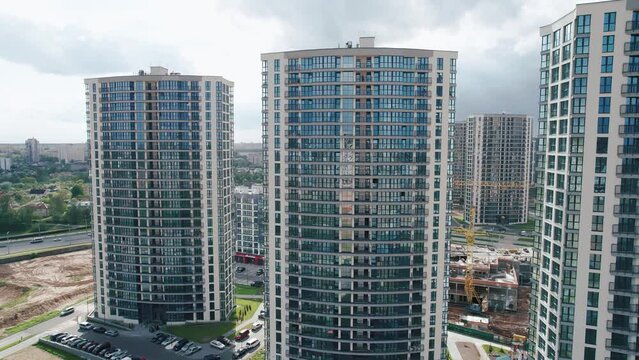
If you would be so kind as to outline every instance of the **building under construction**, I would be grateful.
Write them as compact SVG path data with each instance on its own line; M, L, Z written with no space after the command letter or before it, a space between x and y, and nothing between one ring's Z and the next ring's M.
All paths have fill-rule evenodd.
M480 303L483 312L494 311L518 311L517 304L519 287L529 285L531 278L531 251L516 249L490 249L482 247L475 247L473 253L473 282L477 299L473 299L473 303ZM465 288L465 280L467 268L467 252L464 246L451 244L449 288L449 301L453 303L468 303Z

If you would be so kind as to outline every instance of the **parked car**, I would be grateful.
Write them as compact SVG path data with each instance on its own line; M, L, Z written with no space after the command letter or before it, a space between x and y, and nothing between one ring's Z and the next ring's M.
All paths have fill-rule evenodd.
M264 270L263 268L259 268L256 273L256 275L259 275L257 276L264 274Z
M160 343L165 340L168 336L167 334L162 333L158 333L150 340L155 343Z
M259 314L258 315L258 319L263 320L265 319L266 312L264 311L266 310L261 310Z
M174 339L174 340L165 346L165 349L169 350L173 350L173 349L175 346L179 341L178 339Z
M220 355L216 355L210 354L203 357L203 360L221 360L221 356Z
M222 343L226 346L233 346L233 342L229 339L223 336L219 336L216 340Z
M82 322L78 324L80 325L79 326L80 330L91 330L93 327L90 323L86 322Z
M236 268L236 272L242 272L246 270L246 268L241 266L239 266Z
M232 357L234 358L232 359L238 359L245 355L248 351L249 350L245 347L243 347L236 349L233 353Z
M181 339L181 340L177 342L173 348L174 351L180 351L185 344L189 342L188 341L187 339Z
M198 345L199 346L195 346L195 347L188 351L186 355L190 355L198 352L203 349L202 348L202 347Z
M225 345L222 343L216 340L214 340L210 342L210 344L211 346L216 348L220 350L221 350L225 349Z
M235 337L235 341L242 341L246 339L250 336L250 330L246 329L237 334Z
M60 316L65 316L70 314L74 312L75 311L74 307L66 307L68 308L64 308L60 313Z
M116 330L111 329L107 330L104 334L108 336L115 337L119 335L119 332Z
M250 286L257 287L262 287L264 286L264 282L262 281L252 281L250 284Z
M250 349L249 350L259 347L260 343L260 341L256 338L250 338L246 343L246 348Z
M165 346L172 342L176 340L176 337L174 336L169 336L160 343L162 344L160 345Z
M254 332L256 332L263 328L263 324L261 322L257 322L253 324L251 330Z
M108 330L105 327L99 326L98 327L94 327L92 330L97 333L103 334Z
M53 335L50 337L51 341L58 342L59 342L59 340L65 336L68 336L68 333L62 332L61 333L57 333Z
M193 342L190 342L190 341L183 345L179 352L185 353L189 350L194 346Z

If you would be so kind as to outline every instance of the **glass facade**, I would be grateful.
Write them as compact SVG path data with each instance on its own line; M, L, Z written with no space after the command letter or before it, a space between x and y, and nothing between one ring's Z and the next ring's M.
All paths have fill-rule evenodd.
M173 75L160 76L141 74L141 76L92 79L86 79L87 119L91 156L94 210L94 273L96 281L96 312L99 317L133 323L182 323L188 321L213 321L228 318L233 306L233 298L224 295L233 293L231 264L232 256L232 180L230 163L233 149L233 100L232 84L220 78Z
M448 215L448 121L453 121L456 67L456 53L419 50L378 52L374 49L333 49L314 54L309 51L263 55L263 115L269 215L267 263L268 359L440 359L446 336L447 265L444 251L448 246L444 225Z
M639 63L639 33L637 5L629 0L578 5L574 13L542 29L542 54L541 79L552 79L541 83L539 138L536 159L536 182L538 186L535 198L536 236L534 258L535 268L531 297L529 343L529 356L533 359L596 359L629 360L639 357L638 339L639 265L637 261L639 165L636 152L639 139L637 105L639 94L635 88L639 78L635 63ZM575 36L565 36L562 44L549 45L549 40L556 31L563 31L573 20L576 25ZM542 59L570 45L575 45L576 52L568 58L547 63ZM570 62L575 66L570 78L554 79L551 73ZM571 102L569 114L561 111L563 102Z

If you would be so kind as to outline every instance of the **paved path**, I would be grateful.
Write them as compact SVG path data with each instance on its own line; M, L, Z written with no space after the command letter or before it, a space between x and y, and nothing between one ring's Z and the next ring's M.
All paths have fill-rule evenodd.
M509 350L513 350L509 347L504 345L475 338L453 332L449 331L447 340L448 344L448 349L451 355L452 359L467 359L462 356L463 352L459 350L457 344L460 343L470 343L474 344L479 355L479 359L484 360L490 360L481 346L484 344L491 344L491 345Z
M37 325L25 330L4 338L0 339L0 348L25 338L30 338L1 352L0 353L0 359L26 348L38 342L38 338L59 332L68 332L77 329L78 323L86 319L87 311L93 311L93 301L88 304L84 301L75 305L75 313L64 317L57 317Z

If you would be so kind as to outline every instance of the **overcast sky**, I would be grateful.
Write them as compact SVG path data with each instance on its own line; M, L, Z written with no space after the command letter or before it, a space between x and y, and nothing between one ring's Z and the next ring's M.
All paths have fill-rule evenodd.
M399 0L299 1L295 0L157 1L112 0L108 1L36 1L3 1L0 15L0 143L21 142L30 137L36 137L42 142L84 142L86 137L83 78L121 74L132 74L151 65L161 65L186 74L221 75L235 82L235 142L260 142L260 53L295 49L335 47L348 41L357 42L359 36L376 36L376 46L421 48L459 51L458 69L457 118L461 119L471 113L506 111L536 115L538 80L539 27L559 18L574 8L575 0Z

